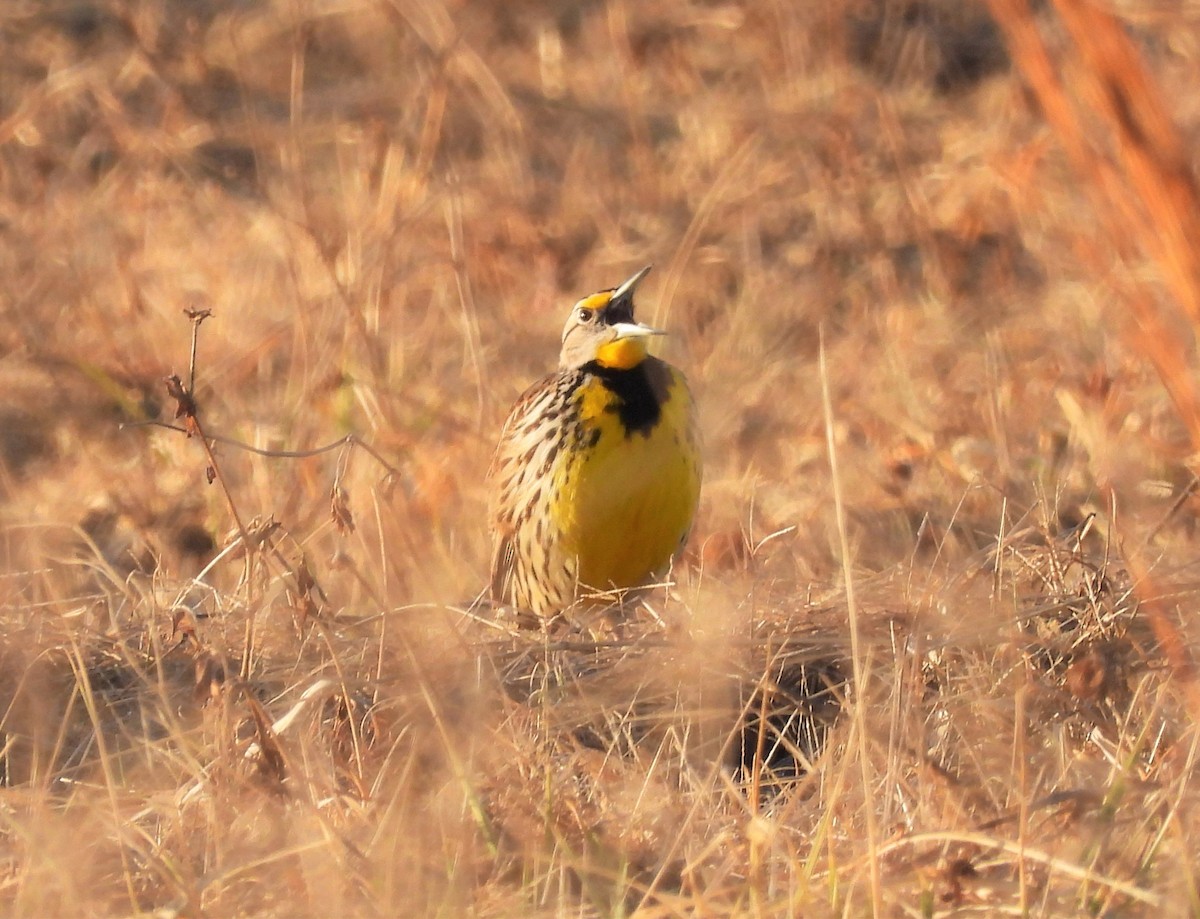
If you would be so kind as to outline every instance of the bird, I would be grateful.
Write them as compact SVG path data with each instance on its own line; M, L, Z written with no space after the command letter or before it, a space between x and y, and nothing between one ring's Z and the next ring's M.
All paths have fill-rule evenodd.
M586 296L572 306L563 329L558 369L533 384L521 395L506 418L488 473L489 513L493 545L490 590L492 600L542 620L556 617L584 597L645 586L666 570L686 543L697 511L702 481L701 447L693 398L683 372L648 352L651 340L666 333L634 320L634 293L651 268L647 266L617 287Z

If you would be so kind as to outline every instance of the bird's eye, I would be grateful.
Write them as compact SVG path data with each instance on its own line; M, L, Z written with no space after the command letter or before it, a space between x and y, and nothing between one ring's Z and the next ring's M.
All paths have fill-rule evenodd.
M577 316L580 322L587 323L592 320L594 313L593 309L581 308L578 311Z

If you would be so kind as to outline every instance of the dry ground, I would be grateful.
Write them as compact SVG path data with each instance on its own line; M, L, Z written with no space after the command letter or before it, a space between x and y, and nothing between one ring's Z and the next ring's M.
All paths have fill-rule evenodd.
M1199 911L1200 793L1186 651L1197 639L1193 442L1154 370L1128 301L1150 302L1186 349L1193 334L1135 226L1105 221L984 9L967 3L451 2L436 0L7 0L0 13L0 911L10 916L739 915L1155 914ZM641 316L672 332L665 351L694 381L707 444L702 516L672 588L605 634L516 632L467 611L486 576L483 473L502 417L522 388L552 365L566 306L652 261ZM1200 137L1200 15L1130 3L1124 20L1186 141ZM276 453L271 456L135 422L174 415L164 376L190 377L190 308L213 311L198 329L194 393L204 431ZM1081 66L1052 7L1035 19L1065 73ZM287 458L353 433L367 445ZM843 506L836 505L827 439L836 449Z

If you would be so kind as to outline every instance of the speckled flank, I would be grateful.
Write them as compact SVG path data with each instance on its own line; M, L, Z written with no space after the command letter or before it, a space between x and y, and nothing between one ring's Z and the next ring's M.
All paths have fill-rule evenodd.
M497 537L492 576L493 596L541 616L569 605L581 585L597 589L637 586L664 569L687 537L699 498L700 474L693 402L682 375L660 360L648 358L630 371L612 371L592 365L548 376L526 392L509 415L489 474L493 489L492 521Z

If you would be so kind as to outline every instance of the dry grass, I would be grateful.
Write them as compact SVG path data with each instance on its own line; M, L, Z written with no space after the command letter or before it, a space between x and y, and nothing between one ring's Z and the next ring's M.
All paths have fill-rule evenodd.
M1112 19L1075 0L1032 11L1016 0L978 7L937 0L848 4L475 4L65 0L0 8L0 842L0 902L5 915L712 915L1183 914L1200 910L1195 647L1196 558L1195 185L1189 155L1199 133L1200 19L1130 4ZM666 590L610 630L512 631L471 610L487 561L482 476L503 412L552 361L565 305L654 261L641 310L672 333L666 349L694 380L707 441L705 494L693 546ZM267 451L131 423L176 412L162 378L189 379L192 310L210 310L196 337L193 428Z

